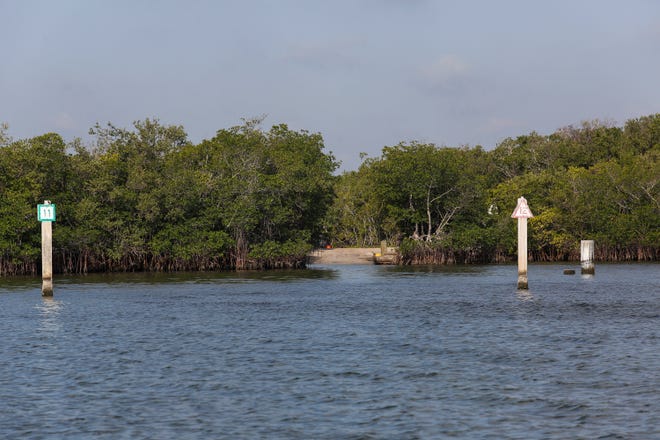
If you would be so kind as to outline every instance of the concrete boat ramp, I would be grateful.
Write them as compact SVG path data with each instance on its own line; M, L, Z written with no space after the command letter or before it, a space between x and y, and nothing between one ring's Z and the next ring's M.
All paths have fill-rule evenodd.
M318 249L311 252L308 256L308 263L322 265L374 264L374 254L379 253L382 249L375 247L377 248L344 248Z

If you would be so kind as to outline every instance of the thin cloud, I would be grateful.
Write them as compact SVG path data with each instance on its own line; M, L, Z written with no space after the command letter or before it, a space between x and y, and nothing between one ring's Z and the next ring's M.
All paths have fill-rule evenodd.
M77 128L76 120L68 113L64 112L60 112L53 116L52 122L55 128L63 130L68 130L72 129Z
M332 68L350 68L359 65L359 58L355 52L357 48L364 45L364 42L358 39L349 39L349 40L326 42L297 43L290 46L282 58L288 62L294 62L303 65L312 67L325 69Z
M428 65L421 68L419 72L420 77L425 84L434 88L445 88L450 86L455 82L467 76L470 71L470 67L467 62L453 55L448 55L440 58Z
M519 121L511 118L499 117L491 117L482 125L481 130L485 132L496 132L500 131L504 129L509 129L519 127L522 123Z

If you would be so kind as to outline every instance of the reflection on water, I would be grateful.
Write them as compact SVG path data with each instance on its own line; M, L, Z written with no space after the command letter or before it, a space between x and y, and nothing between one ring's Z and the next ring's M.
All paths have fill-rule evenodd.
M516 296L519 300L524 301L533 301L535 298L533 294L528 290L520 290L520 289L516 291Z
M62 326L60 319L60 315L63 308L63 301L51 297L42 297L42 301L35 306L39 314L39 324L38 331L46 333L55 333L61 330Z
M426 265L404 266L397 266L384 266L382 267L384 275L405 275L428 274L468 275L477 275L486 271L489 270L489 266L477 265Z
M61 276L55 281L55 285L78 285L82 284L123 285L136 285L140 284L151 285L162 285L176 283L193 283L197 284L216 283L237 283L270 281L279 282L293 282L315 280L332 279L337 277L337 270L330 268L312 268L304 270L243 271L229 272L185 272L163 273L109 273Z

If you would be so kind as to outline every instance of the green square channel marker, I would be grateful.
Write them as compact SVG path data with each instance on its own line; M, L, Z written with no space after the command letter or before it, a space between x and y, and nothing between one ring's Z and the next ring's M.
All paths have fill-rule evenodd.
M43 222L44 221L48 221L52 222L56 221L56 204L38 204L38 220Z

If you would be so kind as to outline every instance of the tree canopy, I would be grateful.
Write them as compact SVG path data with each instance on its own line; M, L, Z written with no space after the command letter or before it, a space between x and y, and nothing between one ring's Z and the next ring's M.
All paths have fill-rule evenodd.
M55 270L67 272L111 271L237 269L304 266L306 254L320 238L323 217L333 199L334 172L337 164L332 155L325 152L321 134L290 130L286 125L278 125L264 132L257 121L246 121L244 125L218 131L216 136L196 145L189 142L182 126L163 126L156 120L136 121L132 129L96 125L90 132L97 138L93 148L83 148L78 141L68 147L57 134L47 134L36 138L7 143L0 150L0 260L1 273L33 273L38 271L40 250L38 225L35 215L36 205L47 198L58 205L58 217L54 233Z
M480 148L451 148L413 142L383 148L381 156L364 160L358 171L345 173L337 184L335 204L329 212L334 240L341 245L376 245L381 238L400 245L404 261L415 263L432 262L474 262L503 261L515 254L515 223L509 218L518 197L526 196L536 216L530 220L530 254L536 260L549 261L577 258L580 239L596 239L598 258L612 260L657 260L660 249L660 162L660 113L627 121L623 128L597 121L562 128L549 135L534 133L506 139L489 152Z
M6 123L0 126L0 274L38 273L40 262L40 237L35 205L49 199L58 205L58 217L54 233L54 270L81 273L95 271L256 269L305 266L305 255L322 240L338 246L374 246L384 239L400 247L404 263L491 262L510 260L515 254L516 234L510 215L519 196L526 196L535 217L529 220L530 257L543 262L577 258L580 239L596 240L596 258L610 260L657 260L660 252L660 113L627 121L621 128L598 120L562 128L546 136L534 132L503 140L489 152L478 146L454 148L412 141L382 148L382 155L364 159L359 169L335 176L338 164L319 133L291 130L285 123L262 130L260 120L246 120L242 125L218 130L215 136L195 144L189 141L184 127L163 125L156 119L137 120L130 129L98 124L90 130L96 141L86 146L78 139L67 144L56 132L27 139L12 140Z

